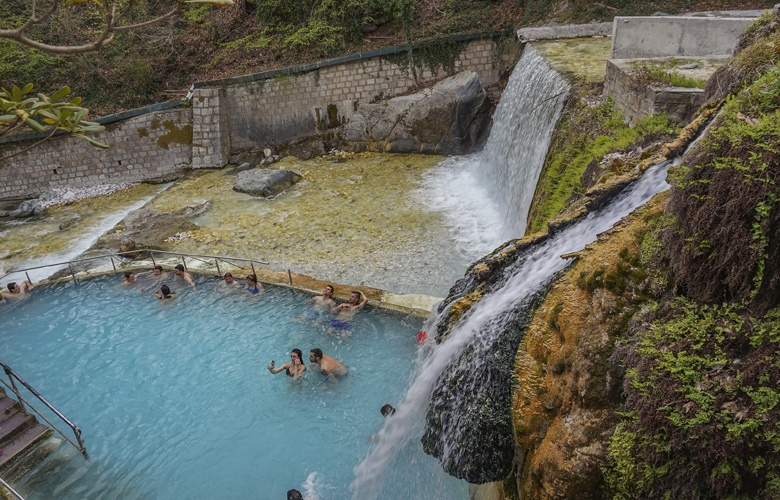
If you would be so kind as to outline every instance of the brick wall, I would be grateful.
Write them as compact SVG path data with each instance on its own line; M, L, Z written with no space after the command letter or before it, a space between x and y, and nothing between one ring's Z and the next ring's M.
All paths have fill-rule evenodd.
M82 140L65 136L53 139L25 153L6 160L0 169L0 199L38 195L52 188L79 187L126 182L136 182L173 173L189 166L192 140L191 110L186 107L149 113L107 125L105 131L94 135L95 139L110 145L109 149L97 149ZM10 144L0 150L0 155L7 155L24 148L37 140L35 139Z
M35 196L56 187L79 187L122 182L136 182L166 175L188 168L223 167L229 160L230 154L250 149L255 149L320 132L349 120L357 103L404 92L415 82L412 70L403 68L398 62L406 58L405 48L396 47L372 53L359 54L299 67L195 84L190 108L179 107L177 102L165 103L102 118L107 130L96 135L96 139L112 146L107 150L95 149L82 140L65 137L57 138L3 163L0 167L0 199ZM503 72L513 66L519 55L519 45L511 43L512 37L476 38L472 35L454 63L454 72L468 70L476 72L485 86L496 83ZM0 156L11 154L39 139L0 144ZM418 82L446 75L441 68L433 75L430 70L416 68Z
M411 69L405 69L381 56L322 68L299 75L288 75L224 87L221 114L226 117L230 138L230 149L234 152L287 141L300 136L311 135L349 120L357 103L404 92L415 83ZM467 70L476 72L484 86L496 83L506 66L505 61L497 61L494 39L479 39L469 42L454 64L455 72ZM423 81L447 75L441 67L435 75L428 69L416 69L418 80Z

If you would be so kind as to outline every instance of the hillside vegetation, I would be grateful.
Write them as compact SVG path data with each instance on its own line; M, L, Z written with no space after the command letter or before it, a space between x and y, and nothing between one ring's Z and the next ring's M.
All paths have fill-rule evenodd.
M368 50L438 37L548 23L574 23L609 20L616 15L647 15L659 11L674 13L694 10L768 8L773 2L757 0L658 0L652 3L623 0L576 0L567 2L552 0L318 0L237 0L233 7L185 4L183 16L156 26L119 33L114 41L96 53L60 56L41 52L0 38L0 87L34 83L37 91L50 92L70 84L74 95L82 96L95 116L183 96L192 82L263 71ZM35 28L33 35L40 41L61 44L81 43L88 38L99 18L96 3L82 1ZM3 0L0 4L0 28L16 28L28 17L29 0ZM162 14L171 5L160 0L140 0L146 14Z

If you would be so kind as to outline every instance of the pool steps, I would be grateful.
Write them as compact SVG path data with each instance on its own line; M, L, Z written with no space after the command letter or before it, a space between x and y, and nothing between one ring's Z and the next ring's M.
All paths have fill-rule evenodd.
M5 390L0 387L0 449L2 449L2 456L0 456L0 477L4 477L6 469L19 460L25 458L30 450L40 442L51 435L53 431L46 426L39 423L34 415L24 413L19 403L15 400L7 396Z

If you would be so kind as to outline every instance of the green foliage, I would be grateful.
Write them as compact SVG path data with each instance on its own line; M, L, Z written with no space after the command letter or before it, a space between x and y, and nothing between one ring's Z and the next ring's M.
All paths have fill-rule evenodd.
M728 100L718 121L696 151L671 174L673 188L668 210L676 222L665 231L664 240L669 246L676 275L692 297L708 302L739 301L762 312L778 304L778 266L777 233L780 228L780 187L777 183L780 167L780 68L775 65L765 68L764 74L750 86Z
M608 152L622 150L643 137L656 132L677 129L676 125L663 115L652 116L645 119L632 129L625 124L621 113L608 100L593 108L580 107L578 111L564 118L564 122L558 128L537 188L535 210L529 220L529 229L531 233L545 230L549 219L556 217L567 205L574 196L580 195L584 192L582 178L589 166L594 166Z
M58 131L65 132L86 141L94 147L106 148L109 147L83 134L99 132L105 129L102 125L84 120L89 112L87 108L80 107L81 97L76 97L69 101L63 99L70 94L70 88L64 87L50 96L40 93L35 96L29 96L33 89L33 84L28 84L22 88L14 87L9 90L0 89L0 136L27 129L33 132L45 132L49 135L37 143L13 154L0 158L0 161L25 151L50 138Z
M643 80L657 85L666 86L670 85L675 87L692 88L704 88L706 81L682 75L674 69L687 61L679 60L678 58L662 62L643 60L634 64L635 72L634 79Z
M750 317L735 305L699 306L687 299L679 298L673 304L670 316L653 323L649 330L640 333L627 356L627 405L633 411L618 428L609 445L609 465L605 470L605 479L613 499L644 498L697 498L762 499L777 498L780 473L780 391L780 310L774 310L762 317Z

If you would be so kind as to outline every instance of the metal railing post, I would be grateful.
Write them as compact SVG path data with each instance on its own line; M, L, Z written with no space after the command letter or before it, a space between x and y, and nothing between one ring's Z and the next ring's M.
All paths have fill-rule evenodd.
M156 266L156 263L154 257L154 253L152 250L150 253L151 259L152 257L153 266L157 267Z
M74 282L77 282L77 280L74 272L71 263L68 263L69 268L73 278Z
M219 259L215 258L215 263L218 274L221 278L221 272L219 267L218 260Z
M256 276L256 272L252 261L250 261L250 264L252 269L252 273L255 277Z
M32 280L31 280L28 272L26 271L25 270L25 274L27 278L27 279L28 282L32 283Z
M188 270L185 258L182 254L181 258L182 256L183 265L185 270Z
M113 256L110 257L112 265L114 272L115 274L116 272L116 267L114 261Z
M291 272L288 268L288 277L290 286L294 285L293 284L292 278L291 276Z
M15 499L20 500L26 500L17 492L5 481L1 478L0 479L0 485L1 485L13 495Z
M22 401L22 398L16 385L11 371L8 367L4 367L4 371L10 382L14 393L17 397L18 401L23 413L27 414L28 413Z

